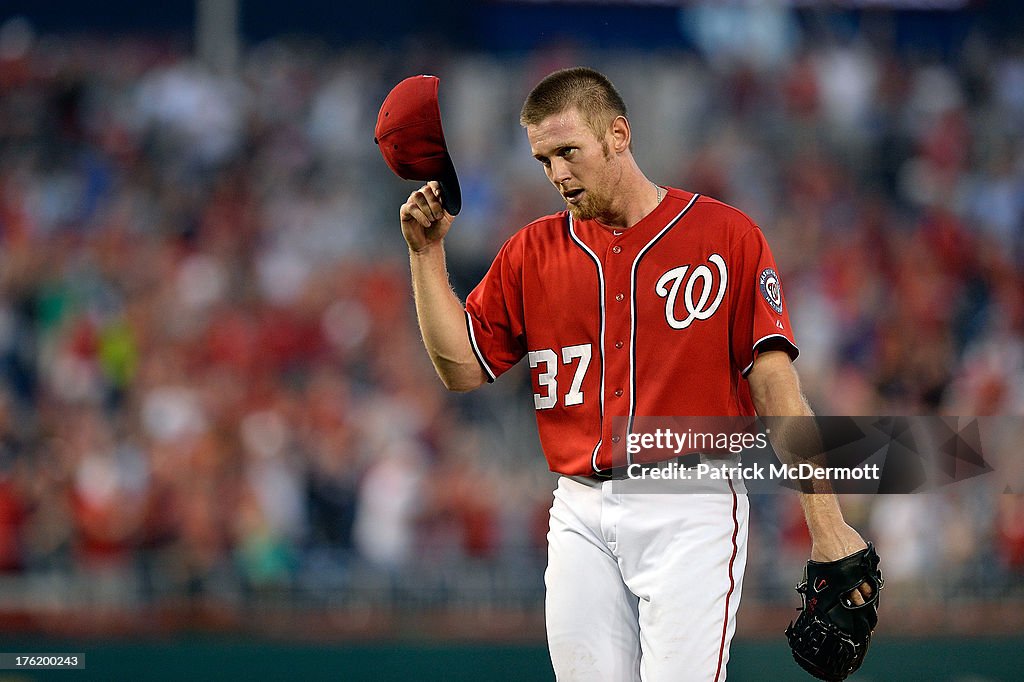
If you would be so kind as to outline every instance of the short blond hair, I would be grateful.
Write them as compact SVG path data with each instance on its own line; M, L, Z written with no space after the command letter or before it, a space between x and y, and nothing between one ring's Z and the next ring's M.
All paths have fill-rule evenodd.
M552 115L575 108L582 114L587 124L594 132L598 139L602 139L606 131L616 117L628 115L625 103L609 79L594 69L579 66L553 72L540 81L528 95L521 111L520 122L522 126L535 125Z

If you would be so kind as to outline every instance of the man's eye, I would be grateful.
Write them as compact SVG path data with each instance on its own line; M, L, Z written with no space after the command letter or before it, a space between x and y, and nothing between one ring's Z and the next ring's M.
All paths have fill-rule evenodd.
M568 158L572 156L578 150L575 148L566 148L562 150L561 155L564 158Z

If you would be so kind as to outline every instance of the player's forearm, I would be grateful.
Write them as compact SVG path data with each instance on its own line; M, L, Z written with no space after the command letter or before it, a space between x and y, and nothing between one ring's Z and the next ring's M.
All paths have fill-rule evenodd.
M859 536L845 521L839 501L827 479L812 478L805 483L810 487L800 491L799 499L812 543L812 560L835 560L860 549L863 544ZM820 439L812 421L802 416L793 419L782 418L781 423L789 422L791 427L789 437L783 433L778 440L773 438L773 443L780 460L789 465L808 463L816 465L820 458L821 448ZM773 421L772 426L773 434L779 427L781 421Z
M767 422L772 431L772 441L779 459L784 463L791 465L809 463L815 466L820 458L822 447L817 429L810 417L812 412L807 408L805 413L792 417L775 414ZM811 537L815 545L826 547L834 545L837 535L846 525L838 500L827 479L813 478L806 482L809 488L800 492L800 501Z
M785 464L818 463L823 452L819 431L811 418L814 414L800 390L798 376L788 358L777 352L758 359L749 377L752 396L759 415L765 419L771 431L773 445L778 456ZM845 522L839 502L826 479L812 478L809 482L812 488L800 493L800 501L812 541L812 559L830 560L845 556L863 546L860 537Z
M472 350L468 333L463 306L450 287L443 248L439 243L416 252L410 251L410 260L413 288L419 325L427 352L441 380L450 391L467 391L476 388L486 381L484 373Z
M822 544L830 546L836 543L840 535L847 527L837 496L831 492L800 493L800 502L812 541L816 544Z

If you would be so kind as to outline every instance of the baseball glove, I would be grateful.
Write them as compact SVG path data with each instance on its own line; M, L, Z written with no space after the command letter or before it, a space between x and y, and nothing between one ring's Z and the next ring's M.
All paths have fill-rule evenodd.
M861 667L876 623L879 592L885 583L878 568L879 557L869 542L866 548L845 558L830 562L809 561L805 568L805 580L795 588L802 596L803 605L799 617L785 630L795 661L815 678L830 681L842 680ZM863 582L867 582L872 588L871 597L862 606L855 606L847 594Z

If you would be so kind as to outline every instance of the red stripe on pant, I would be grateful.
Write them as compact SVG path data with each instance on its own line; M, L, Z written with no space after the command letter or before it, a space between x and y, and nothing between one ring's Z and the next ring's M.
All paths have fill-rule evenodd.
M737 539L739 528L737 513L738 507L738 499L731 478L728 482L733 496L733 503L732 512L734 527L732 537L733 550L730 558L728 571L730 587L725 602L725 611L718 659L716 670L715 682L718 682L722 673L722 665L729 621L729 607L732 594L735 588L735 581L733 571L734 563L738 552Z

